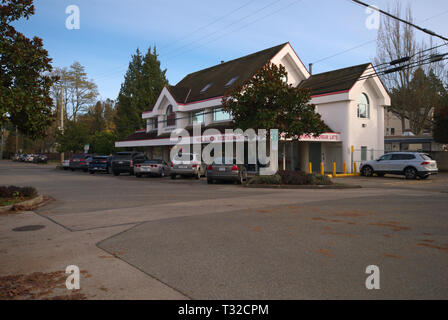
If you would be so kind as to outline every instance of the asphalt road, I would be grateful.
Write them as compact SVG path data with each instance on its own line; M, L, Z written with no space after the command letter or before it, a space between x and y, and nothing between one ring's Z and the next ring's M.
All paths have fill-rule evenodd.
M139 179L129 176L91 175L79 172L58 171L51 167L7 162L0 162L0 184L32 185L56 200L34 212L12 215L0 215L0 275L53 271L69 264L78 264L92 275L82 281L87 298L188 299L409 299L448 298L448 209L448 175L443 174L426 181L409 181L393 177L383 179L349 178L337 181L364 185L363 189L323 190L289 190L249 189L231 184L207 185L205 181L151 178ZM366 290L366 268L374 264L380 269L380 290ZM45 225L45 229L28 233L11 232L13 227L37 223Z

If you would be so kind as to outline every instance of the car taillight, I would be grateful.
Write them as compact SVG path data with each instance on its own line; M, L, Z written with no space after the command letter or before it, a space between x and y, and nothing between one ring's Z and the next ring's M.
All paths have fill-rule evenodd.
M141 167L141 165L137 164L134 166L137 168Z
M85 162L85 158L81 158L80 160L81 162Z
M233 171L238 171L238 166L237 165L233 165L232 170Z
M197 164L193 164L192 167L192 168L196 168L197 166Z
M423 162L420 164L424 166L424 165L428 165L431 163L427 161Z
M172 163L171 161L170 166L173 167L173 162Z
M213 169L212 165L209 165L207 169L208 170L213 170Z
M101 161L102 164L103 162L103 164L108 162L104 161Z

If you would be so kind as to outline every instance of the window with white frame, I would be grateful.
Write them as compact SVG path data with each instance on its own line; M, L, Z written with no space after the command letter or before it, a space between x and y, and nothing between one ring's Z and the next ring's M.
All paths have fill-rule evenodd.
M216 108L218 109L214 109L213 116L213 121L222 121L231 120L231 114L225 111L221 108Z
M202 124L205 123L205 111L203 110L199 110L201 111L191 112L190 120L190 124L198 123Z
M366 94L364 93L362 93L358 101L357 110L357 114L358 118L369 118L370 116L370 109L369 100Z

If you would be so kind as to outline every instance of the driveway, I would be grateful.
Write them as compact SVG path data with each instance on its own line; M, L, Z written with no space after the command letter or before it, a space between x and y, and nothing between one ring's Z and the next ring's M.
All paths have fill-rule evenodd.
M444 271L448 266L448 226L446 176L440 175L437 180L417 181L353 178L356 184L362 183L366 188L335 190L289 190L249 189L231 184L206 185L206 181L151 178L139 179L129 176L92 175L55 170L50 167L0 161L0 184L33 185L56 200L34 212L0 215L0 276L38 272L47 273L64 270L67 265L76 264L84 271L81 281L81 292L89 299L331 299L357 298L361 299L432 298L446 299L448 295L448 281ZM366 290L366 268L369 264L379 266L381 289ZM13 232L12 228L31 224L44 225L43 229L30 232Z

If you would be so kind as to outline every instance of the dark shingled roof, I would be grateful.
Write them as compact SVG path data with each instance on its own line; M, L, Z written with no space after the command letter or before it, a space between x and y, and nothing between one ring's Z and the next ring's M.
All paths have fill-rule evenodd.
M218 97L224 95L226 91L241 84L255 75L256 72L275 56L287 43L286 43L267 49L230 61L205 69L189 74L174 86L168 86L168 89L178 103L183 104ZM231 85L226 87L226 84L233 78L239 76ZM211 85L205 92L201 93L201 90L210 83Z
M311 89L311 94L316 95L335 92L349 90L351 89L358 79L370 64L371 63L367 63L359 65L345 68L327 72L313 75L306 80L300 83L299 87Z

